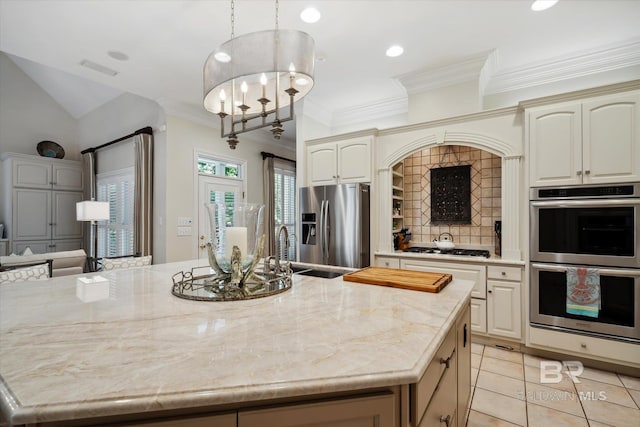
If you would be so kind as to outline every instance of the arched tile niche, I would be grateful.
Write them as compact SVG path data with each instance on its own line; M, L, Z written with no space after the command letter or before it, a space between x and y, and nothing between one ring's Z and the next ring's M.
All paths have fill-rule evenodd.
M378 132L376 144L376 182L378 202L371 206L378 206L378 237L372 249L383 252L394 251L391 233L392 221L390 213L392 209L392 166L417 151L450 145L471 147L491 153L501 159L502 254L503 259L522 260L522 244L525 239L522 228L527 226L523 181L523 126L516 108L490 113L480 113L468 117L463 121L458 118L449 122L443 121L432 127L425 123L421 129L419 125Z

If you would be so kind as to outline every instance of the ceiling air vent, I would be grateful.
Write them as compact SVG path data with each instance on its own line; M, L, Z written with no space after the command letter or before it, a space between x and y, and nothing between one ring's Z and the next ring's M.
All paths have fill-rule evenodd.
M80 62L80 65L90 69L101 73L112 77L117 75L118 71L113 70L107 67L88 60L84 59Z

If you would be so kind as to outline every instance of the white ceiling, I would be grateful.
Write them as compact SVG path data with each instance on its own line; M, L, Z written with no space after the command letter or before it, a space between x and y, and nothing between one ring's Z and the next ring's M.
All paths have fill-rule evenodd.
M491 51L494 61L489 80L518 72L532 65L552 64L561 59L583 56L592 52L600 52L600 58L624 48L626 52L640 49L640 0L562 0L552 9L537 13L530 10L531 0L410 0L406 1L322 0L280 0L279 28L295 28L309 33L316 41L316 56L325 59L316 63L315 86L306 99L329 122L333 113L407 99L407 83L417 76L430 74L424 70L441 69L474 58L484 60ZM230 2L226 0L192 1L164 0L47 0L0 0L0 50L17 57L17 64L76 117L125 91L158 101L169 113L208 117L202 106L202 67L209 53L230 37ZM235 35L275 28L275 2L267 0L235 0ZM299 11L310 5L317 6L323 17L317 24L305 24L299 18ZM114 78L79 66L84 58L120 72ZM384 51L395 42L404 46L405 54L397 58L387 58ZM66 73L85 79L83 89L74 89ZM121 62L108 56L107 51L121 51L130 59ZM625 64L639 65L640 53L626 55ZM109 86L99 90L90 81ZM37 64L48 66L38 70Z

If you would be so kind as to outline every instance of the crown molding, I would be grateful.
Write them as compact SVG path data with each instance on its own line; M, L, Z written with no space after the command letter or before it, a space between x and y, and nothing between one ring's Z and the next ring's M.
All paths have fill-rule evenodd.
M468 57L458 62L437 68L427 68L404 74L397 77L410 95L465 82L479 78L482 70L487 60L494 51L490 51Z
M518 105L521 109L525 109L568 101L573 101L598 96L614 94L627 91L640 90L640 80L629 81L603 86L554 95L521 101Z
M485 90L485 94L492 94L511 91L595 74L628 67L640 65L640 38L619 44L606 46L598 50L585 51L569 57L559 57L496 73L491 77Z
M374 120L396 115L405 114L408 112L408 98L405 96L399 96L376 101L371 103L363 104L335 110L332 115L331 123L333 127L349 125L361 122Z
M303 115L311 118L323 125L329 128L331 128L332 113L318 103L314 101L308 97L305 97L302 102L303 102Z

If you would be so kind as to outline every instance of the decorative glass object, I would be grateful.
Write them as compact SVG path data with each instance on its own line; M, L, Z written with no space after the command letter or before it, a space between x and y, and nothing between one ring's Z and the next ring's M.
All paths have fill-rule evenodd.
M181 298L212 301L257 298L283 292L291 287L291 269L276 271L271 270L256 272L256 268L263 256L265 237L263 227L263 219L264 205L254 204L235 204L230 205L220 204L205 204L209 220L210 239L206 245L210 267L209 274L195 272L200 268L195 268L188 272L180 272L173 276L173 294Z

